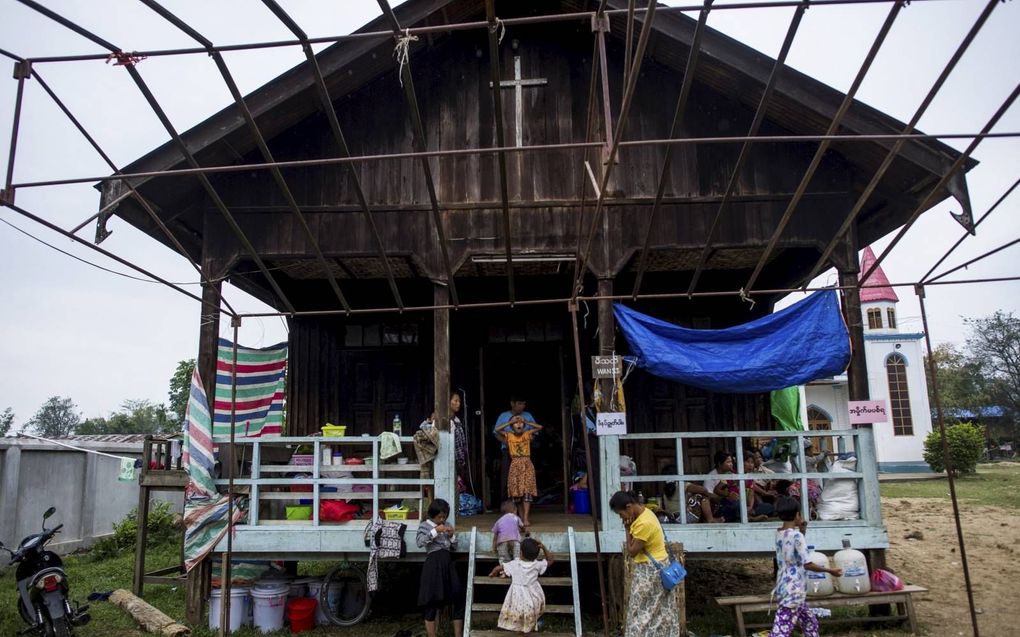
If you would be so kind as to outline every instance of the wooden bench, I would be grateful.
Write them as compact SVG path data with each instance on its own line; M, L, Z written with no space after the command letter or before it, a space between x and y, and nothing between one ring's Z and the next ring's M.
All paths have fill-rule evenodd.
M822 623L830 624L839 623L889 621L907 619L912 634L918 632L915 612L911 596L915 593L926 593L928 589L920 586L906 585L902 590L893 592L873 592L856 595L837 593L824 597L808 597L809 604L814 607L828 608L850 606L895 605L897 614L887 616L821 619ZM766 612L775 609L775 602L767 595L751 595L747 596L735 596L717 597L716 602L722 606L732 606L734 611L738 637L747 637L747 629L769 628L772 624L745 624L744 614L748 612Z

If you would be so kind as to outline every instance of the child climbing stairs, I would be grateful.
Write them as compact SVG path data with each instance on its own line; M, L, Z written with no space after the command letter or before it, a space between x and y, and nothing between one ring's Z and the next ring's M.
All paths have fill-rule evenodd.
M478 559L495 560L494 556L482 555L477 548L478 536L477 528L473 527L470 535L466 609L464 627L464 634L468 637L505 637L511 633L501 630L475 630L472 626L472 616L477 612L499 613L503 603L474 603L475 587L498 587L506 590L512 580L508 578L476 575L476 564ZM574 633L539 632L541 637L581 637L582 631L580 612L577 566L574 531L572 527L567 528L568 537L570 572L570 577L543 576L538 579L544 590L570 587L572 594L572 604L546 604L544 614L573 615Z

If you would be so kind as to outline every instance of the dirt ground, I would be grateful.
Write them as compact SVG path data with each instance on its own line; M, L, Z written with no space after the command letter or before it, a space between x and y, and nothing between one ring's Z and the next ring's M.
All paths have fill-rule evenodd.
M909 583L927 587L930 593L914 597L921 634L930 637L958 637L972 634L966 591L950 501L930 498L882 498L883 514L889 533L891 547L887 555L889 568ZM1013 509L967 504L961 504L963 527L981 634L995 637L1020 636L1020 513ZM701 599L696 591L708 589L717 594L761 593L763 582L771 580L771 564L759 559L735 562L704 563L694 570L688 588L688 616L697 615L697 608L706 608L714 603L708 598ZM849 628L841 629L833 627L822 634L846 637L893 637L907 634L905 629ZM718 616L705 627L725 635L727 629L719 625L720 619L732 627L732 621ZM692 616L692 628L697 629L700 622Z
M919 621L927 628L924 634L940 637L956 637L970 634L971 626L963 574L950 501L927 498L883 498L883 512L890 537L889 566L908 582L928 587L930 592L918 600ZM1001 636L1020 635L1017 619L1020 614L1020 513L1011 509L963 504L962 521L980 631L983 635ZM907 535L921 533L920 539L908 539Z

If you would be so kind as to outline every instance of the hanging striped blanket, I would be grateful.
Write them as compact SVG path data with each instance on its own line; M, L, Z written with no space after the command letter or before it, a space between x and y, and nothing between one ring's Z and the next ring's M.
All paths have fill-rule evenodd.
M189 474L189 483L185 491L184 540L185 565L188 572L217 546L228 530L227 518L230 507L228 496L219 493L214 482L213 473L215 459L211 433L212 424L206 394L197 368L193 373L186 417L186 436L183 453L183 458ZM245 517L246 500L239 498L234 501L232 521L235 525Z
M287 343L281 343L267 348L256 349L237 346L236 396L234 420L235 436L281 435L283 426L285 387L285 376L288 352ZM230 436L232 390L233 344L228 340L219 338L214 413L214 436Z

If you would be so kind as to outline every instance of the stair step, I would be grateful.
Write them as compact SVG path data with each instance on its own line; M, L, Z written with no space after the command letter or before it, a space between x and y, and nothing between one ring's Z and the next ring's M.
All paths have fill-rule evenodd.
M503 630L471 630L471 637L508 637L513 634ZM541 631L537 634L543 637L576 637L574 633L558 632L549 632Z
M502 608L502 603L474 603L471 607L472 612L500 612ZM554 614L573 614L574 610L573 605L546 605L543 613ZM474 630L471 634L476 634Z
M542 586L561 586L568 587L572 585L572 579L569 577L540 577L538 580ZM509 578L481 576L476 576L474 579L475 584L492 585L498 585L507 586L513 581Z

